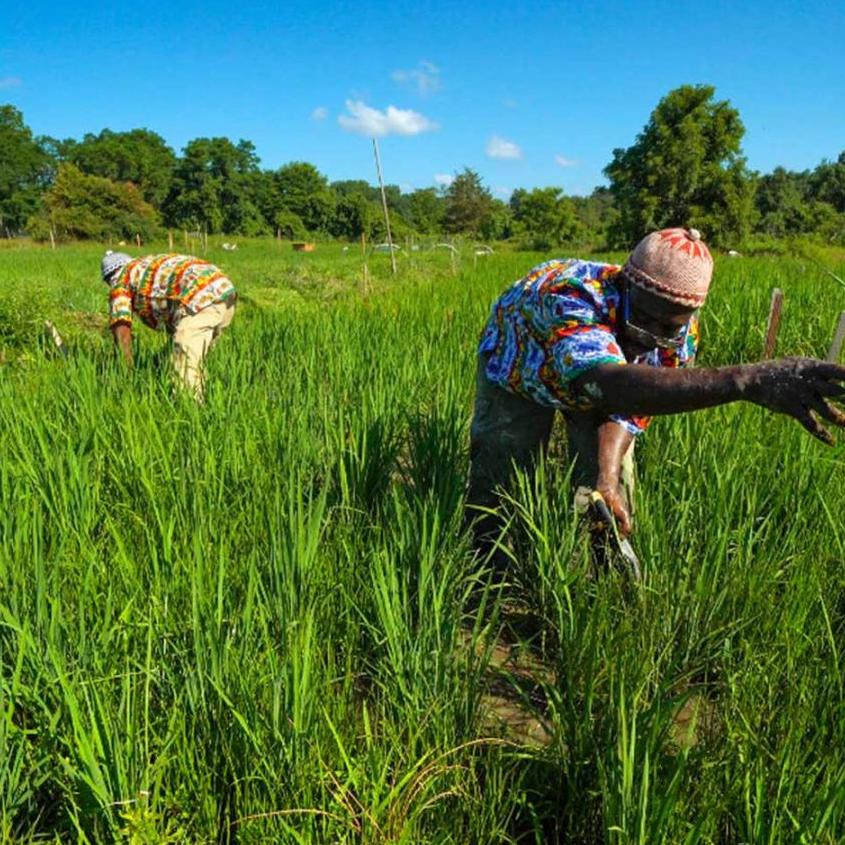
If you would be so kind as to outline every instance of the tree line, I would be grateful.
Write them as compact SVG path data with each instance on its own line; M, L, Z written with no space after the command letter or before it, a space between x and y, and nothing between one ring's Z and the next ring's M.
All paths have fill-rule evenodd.
M684 85L663 97L630 147L615 150L604 172L610 185L596 188L589 196L567 196L560 187L517 188L507 202L493 196L476 171L465 167L448 186L403 192L396 184L385 187L395 237L457 235L488 241L510 239L540 250L568 244L625 249L651 229L672 225L696 226L717 246L741 246L751 239L803 236L845 245L845 151L834 161L822 161L815 169L796 172L779 167L765 175L750 170L740 147L745 130L738 112L727 100L717 100L712 85ZM276 235L286 238L384 239L385 233L378 189L365 180L330 181L311 162L292 162L274 170L262 168L253 143L221 137L192 139L178 156L157 133L146 129L85 135L81 140L34 136L19 109L5 104L0 107L0 232L10 237L25 233L37 239L151 239L165 228L247 236Z

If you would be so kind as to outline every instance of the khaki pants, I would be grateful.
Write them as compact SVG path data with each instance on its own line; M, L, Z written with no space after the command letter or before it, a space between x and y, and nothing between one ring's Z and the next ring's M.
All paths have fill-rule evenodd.
M204 396L203 362L206 354L218 339L221 333L232 321L235 309L234 298L225 301L214 303L193 314L186 315L177 322L173 335L173 346L172 361L177 378L186 389L193 394L198 401L202 401Z
M479 512L477 508L494 508L498 505L501 491L508 488L514 467L532 473L539 457L547 449L556 410L508 392L490 382L485 375L487 356L479 356L477 370L475 408L471 428L470 455L470 473L467 497L467 519L473 521L473 528L479 548L483 549L496 539L501 529L501 521L496 515ZM598 474L598 419L591 413L567 412L564 416L566 427L569 459L572 464L571 479L576 507L585 511L589 493L594 488ZM624 457L620 477L620 483L629 511L633 516L634 475L633 442Z

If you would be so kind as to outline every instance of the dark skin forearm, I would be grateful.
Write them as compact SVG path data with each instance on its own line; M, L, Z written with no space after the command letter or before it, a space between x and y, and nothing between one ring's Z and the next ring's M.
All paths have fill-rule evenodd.
M603 486L618 486L623 459L635 436L618 423L609 420L600 424L598 428L598 456L599 472L596 486L599 490Z
M594 368L576 381L575 387L579 394L589 397L594 408L602 414L619 414L627 416L651 416L692 411L736 401L743 398L743 366L703 369L686 369L664 368L633 364L624 366L604 365Z
M622 462L635 436L618 423L608 420L601 423L598 428L598 476L595 483L595 488L603 497L611 510L617 518L620 531L626 536L632 529L631 520L619 487Z
M112 326L112 333L115 344L121 352L126 363L131 366L133 362L131 335L131 329L127 324L120 323Z
M795 418L813 435L829 445L834 441L818 418L845 428L845 413L830 400L842 402L845 395L845 367L814 359L796 357L720 368L680 369L635 365L603 365L590 370L574 382L575 394L585 398L600 415L649 416L687 412L743 400Z

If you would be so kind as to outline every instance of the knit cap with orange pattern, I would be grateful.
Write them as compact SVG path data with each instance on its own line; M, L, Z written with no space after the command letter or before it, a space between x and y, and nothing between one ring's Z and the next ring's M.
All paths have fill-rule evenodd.
M631 283L668 300L694 308L701 306L706 298L713 271L713 261L709 251L696 229L670 228L650 233L638 243L623 266L622 271Z

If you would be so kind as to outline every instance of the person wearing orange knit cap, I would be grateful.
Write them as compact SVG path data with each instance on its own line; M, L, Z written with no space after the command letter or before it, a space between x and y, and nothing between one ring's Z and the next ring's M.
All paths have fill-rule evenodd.
M530 472L548 444L556 410L564 414L576 505L583 509L592 491L598 491L614 515L621 533L628 536L633 528L633 447L654 415L680 413L743 400L795 417L813 436L830 445L832 437L818 419L845 427L845 415L831 400L842 400L845 368L814 359L792 358L736 366L691 369L698 343L698 309L704 304L714 268L710 252L696 229L672 228L651 233L640 241L622 266L572 259L548 261L534 268L494 302L479 345L475 405L471 431L467 513L479 551L490 552L502 528L495 510L515 466Z

